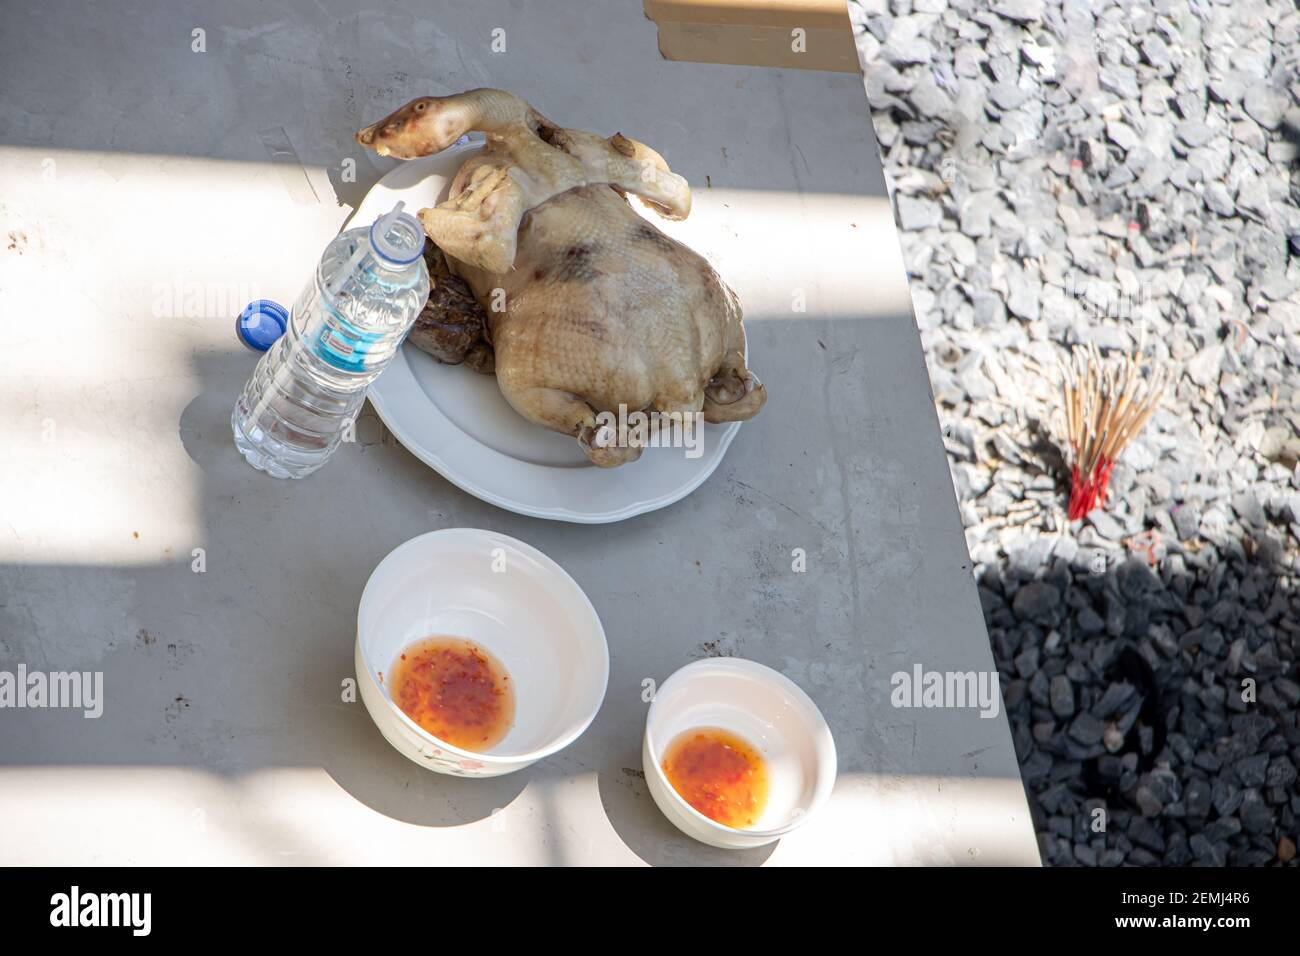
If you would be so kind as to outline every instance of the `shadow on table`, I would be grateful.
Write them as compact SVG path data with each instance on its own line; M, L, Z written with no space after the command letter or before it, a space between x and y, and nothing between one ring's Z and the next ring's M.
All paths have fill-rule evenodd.
M729 850L710 847L692 839L680 831L658 810L647 788L642 771L623 767L618 774L601 772L598 777L600 800L609 821L625 845L644 861L655 866L693 865L716 866L761 866L775 850L777 843L746 850Z
M76 721L75 734L51 733L53 714L14 713L4 755L6 765L195 766L230 779L267 768L321 767L348 794L385 817L425 827L452 827L480 821L515 803L534 780L540 795L524 797L540 820L567 821L574 808L553 784L594 772L596 792L578 812L602 812L630 853L651 864L762 864L776 848L721 852L696 843L663 818L639 778L643 677L724 650L777 667L806 689L825 711L839 750L841 775L1008 776L1015 768L989 759L1004 729L955 712L893 710L889 705L889 674L915 661L914 636L979 626L973 582L952 572L960 537L947 474L929 406L916 404L918 419L904 414L890 398L917 389L923 361L909 316L881 321L757 318L750 335L769 382L792 383L736 440L719 472L691 496L670 508L608 528L569 527L510 515L463 494L390 440L367 412L356 442L307 482L274 482L249 470L230 441L232 401L258 357L234 348L193 354L194 390L183 406L168 409L179 446L193 463L191 524L174 536L178 554L164 556L161 542L139 541L144 564L99 567L41 566L0 568L13 593L0 596L0 633L12 658L48 667L87 666L99 651L109 697L104 720ZM369 572L393 546L416 534L446 526L479 526L540 541L586 586L611 639L611 694L586 738L568 752L520 774L474 782L435 775L399 755L384 741L360 703L345 700L340 683L352 678L356 609ZM599 566L671 560L671 574L601 578ZM568 830L556 825L543 851L560 864L572 858ZM810 416L799 397L798 382L815 382L827 412ZM744 548L721 532L747 522L765 532ZM930 465L904 483L892 477L914 453ZM813 574L791 574L789 554L804 547ZM845 515L877 514L869 535L844 524ZM775 476L797 466L823 479L789 484ZM206 572L191 573L188 540L206 551ZM937 517L920 503L943 493L953 514ZM866 364L878 354L907 354L911 361ZM676 599L663 600L662 581L671 579ZM77 608L95 607L93 622Z

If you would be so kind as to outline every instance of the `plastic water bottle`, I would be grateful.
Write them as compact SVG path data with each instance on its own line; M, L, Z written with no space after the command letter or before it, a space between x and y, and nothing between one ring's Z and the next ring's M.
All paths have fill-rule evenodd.
M231 421L235 443L249 463L275 477L301 478L317 470L334 452L359 413L368 386L390 362L427 301L431 283L422 254L425 238L420 223L399 205L372 225L344 231L327 246L313 277L294 304L285 332L266 352L236 402Z

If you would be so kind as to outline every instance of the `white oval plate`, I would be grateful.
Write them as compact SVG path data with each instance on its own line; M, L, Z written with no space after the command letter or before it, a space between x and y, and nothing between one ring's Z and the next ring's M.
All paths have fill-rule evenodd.
M463 367L443 365L409 344L400 349L390 365L370 387L369 399L386 426L409 451L461 489L500 508L535 517L581 523L611 523L670 505L691 493L716 470L741 423L705 424L697 458L689 458L683 448L647 448L639 460L608 471L591 465L574 440L530 423L513 410L501 395L494 378ZM450 180L465 160L482 146L473 141L454 146L436 155L408 161L388 172L368 193L349 222L367 223L388 212L401 199L412 214L444 199Z

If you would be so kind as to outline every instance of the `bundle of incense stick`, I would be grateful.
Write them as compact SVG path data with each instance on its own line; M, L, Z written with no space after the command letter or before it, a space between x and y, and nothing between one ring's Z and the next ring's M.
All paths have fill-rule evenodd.
M1144 375L1145 358L1137 354L1126 355L1116 360L1103 360L1096 346L1074 349L1068 365L1062 364L1068 464L1072 478L1067 517L1071 520L1082 518L1095 508L1104 504L1114 463L1122 451L1139 433L1158 406L1171 379L1168 368L1155 365Z

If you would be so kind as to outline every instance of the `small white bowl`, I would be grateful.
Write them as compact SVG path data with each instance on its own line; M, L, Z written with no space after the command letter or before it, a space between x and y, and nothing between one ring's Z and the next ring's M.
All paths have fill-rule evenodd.
M649 708L643 745L643 767L651 795L663 813L684 833L702 842L719 848L752 848L770 843L798 827L828 799L836 777L836 753L829 727L816 705L798 686L778 672L755 662L736 658L715 658L697 661L680 668L659 687ZM715 727L734 733L758 749L768 765L769 793L766 806L754 828L736 829L718 823L693 808L673 789L662 768L663 752L679 734L699 727Z
M566 747L586 730L604 701L609 671L608 647L598 615L580 588L560 566L533 547L504 535L477 529L443 529L412 538L386 556L371 575L360 600L355 662L363 702L384 737L401 753L429 770L462 776L489 777L516 771ZM401 651L416 640L441 635L466 638L485 648L506 668L515 691L515 722L502 741L483 753L467 751L434 737L409 718L394 702L384 678Z

